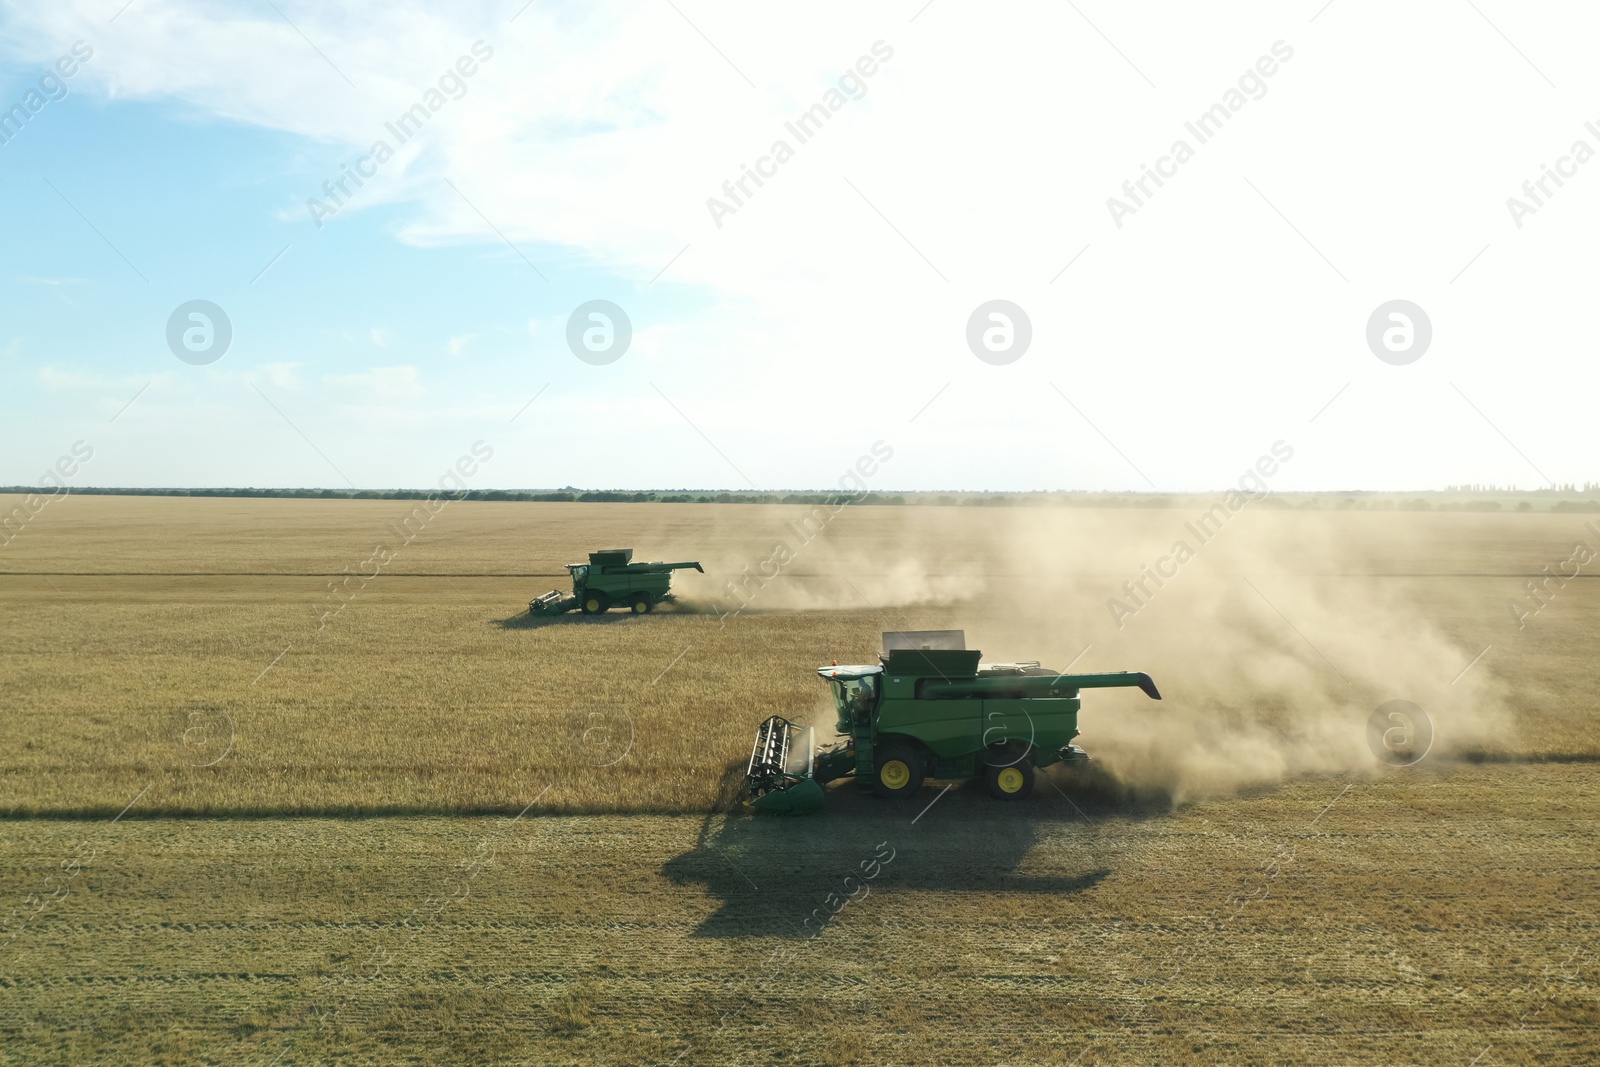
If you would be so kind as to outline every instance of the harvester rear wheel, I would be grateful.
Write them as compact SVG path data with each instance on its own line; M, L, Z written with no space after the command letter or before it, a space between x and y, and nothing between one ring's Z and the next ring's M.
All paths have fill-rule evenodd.
M912 795L921 788L924 778L924 767L920 754L914 746L903 742L890 742L875 755L873 789L880 798L897 798Z
M996 753L999 758L991 757L985 760L984 772L986 785L992 796L1004 800L1013 801L1025 799L1033 792L1035 772L1031 757L1024 751L1008 747Z
M608 610L610 606L610 598L606 593L598 591L586 593L581 603L581 607L584 614L599 614Z
M631 611L635 614L642 614L649 613L653 608L654 602L647 592L638 592L632 597L630 603Z

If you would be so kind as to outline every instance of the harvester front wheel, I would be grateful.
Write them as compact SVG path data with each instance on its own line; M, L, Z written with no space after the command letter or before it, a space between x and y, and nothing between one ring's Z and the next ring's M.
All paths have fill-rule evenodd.
M610 597L603 592L595 591L586 593L582 601L581 606L583 613L592 615L603 613L610 608Z
M874 763L873 789L876 795L885 798L897 798L912 795L920 789L924 780L924 768L920 753L912 745L902 742L893 742L884 746L877 754Z
M654 602L648 593L640 592L633 596L630 603L631 611L635 614L642 614L649 613L653 608Z
M992 796L1002 800L1014 801L1026 799L1034 789L1035 770L1031 758L1024 752L1008 749L1003 751L1003 758L985 760L985 783Z

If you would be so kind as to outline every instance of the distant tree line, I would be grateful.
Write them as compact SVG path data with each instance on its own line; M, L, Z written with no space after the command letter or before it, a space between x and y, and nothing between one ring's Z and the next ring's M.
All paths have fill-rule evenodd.
M446 494L455 500L541 502L665 503L815 504L846 502L877 505L904 505L907 498L897 494L868 493L858 498L838 492L662 492L592 491L566 489L554 491L476 490ZM410 490L356 490L234 487L226 488L154 488L74 487L69 492L84 495L246 498L393 500L420 500L441 495L438 491ZM0 494L27 494L39 491L31 486L0 487Z
M449 497L459 500L561 503L655 503L813 505L840 503L882 506L972 506L981 507L1056 506L1116 508L1184 508L1212 498L1216 494L1198 493L1150 494L1146 493L1076 491L867 493L858 498L841 492L807 491L778 492L665 490L657 491L585 490L566 486L558 490L469 490ZM1560 512L1600 512L1600 499L1571 499L1577 493L1600 489L1591 482L1582 487L1535 490L1490 490L1465 487L1415 493L1364 492L1318 493L1271 492L1254 506L1270 509L1525 512L1536 510ZM288 488L154 488L74 487L69 493L87 495L294 499L419 500L440 494L423 490L351 490ZM0 494L36 494L34 486L0 487Z

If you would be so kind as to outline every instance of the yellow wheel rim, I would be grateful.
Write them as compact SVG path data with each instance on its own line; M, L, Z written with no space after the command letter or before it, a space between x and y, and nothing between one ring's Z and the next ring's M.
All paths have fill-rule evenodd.
M909 783L911 776L910 768L902 760L887 760L880 769L880 780L884 786L890 789L899 789L904 787Z
M1000 771L997 777L997 784L1002 791L1008 793L1016 793L1023 788L1025 779L1022 771L1016 767L1007 767Z
M600 604L598 600L592 598L587 601L585 606L588 611L593 612L598 612Z
M638 601L634 603L633 608L634 612L641 614L647 612L648 604L644 601Z

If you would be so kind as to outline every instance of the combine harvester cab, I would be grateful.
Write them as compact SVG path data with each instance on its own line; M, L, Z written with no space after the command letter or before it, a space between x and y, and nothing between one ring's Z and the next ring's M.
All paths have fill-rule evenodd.
M1042 668L1038 662L983 663L981 651L965 649L961 630L884 634L884 651L878 664L822 667L817 672L833 691L838 739L824 749L813 749L810 730L776 715L760 724L747 772L747 805L759 812L805 814L823 806L823 783L849 776L882 798L914 795L926 779L960 780L982 775L992 796L1019 801L1032 793L1035 768L1090 758L1075 743L1081 689L1137 687L1153 700L1161 697L1150 677L1144 673L1064 674ZM804 759L794 751L794 741L805 732Z
M580 608L585 614L601 614L616 606L626 606L635 614L644 614L653 610L657 604L676 600L670 591L671 571L691 568L703 573L703 568L699 562L632 562L633 549L612 549L590 553L588 564L567 564L574 591L566 597L557 589L531 600L529 612L535 615L554 615Z

